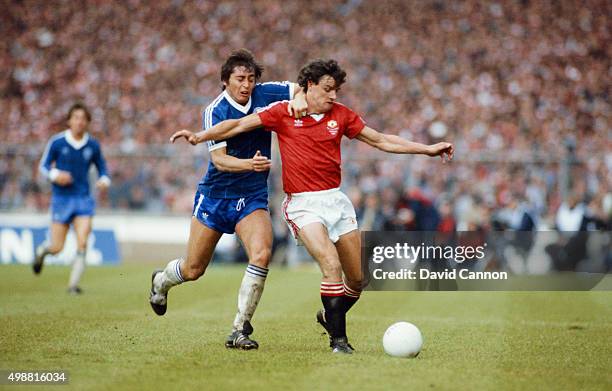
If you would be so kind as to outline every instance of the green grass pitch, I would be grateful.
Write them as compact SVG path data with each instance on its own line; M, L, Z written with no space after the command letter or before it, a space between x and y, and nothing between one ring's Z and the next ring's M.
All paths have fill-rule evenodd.
M557 390L612 389L612 292L365 292L348 318L349 338L357 351L352 357L331 355L321 328L314 322L315 312L321 306L318 291L320 274L313 268L290 270L272 267L263 297L254 319L254 337L261 344L258 351L228 351L222 346L235 314L237 290L245 267L212 266L201 280L175 288L170 292L168 313L162 317L156 316L148 305L151 265L128 264L117 267L88 268L83 281L84 296L67 296L65 289L69 268L47 266L37 278L27 266L0 266L2 304L0 308L0 369L63 369L70 372L70 384L50 388L54 390L146 390L212 389L282 390L407 390L552 389ZM421 330L426 341L417 359L401 359L385 356L381 341L385 328L399 319L414 322ZM19 390L49 388L42 386L4 387Z

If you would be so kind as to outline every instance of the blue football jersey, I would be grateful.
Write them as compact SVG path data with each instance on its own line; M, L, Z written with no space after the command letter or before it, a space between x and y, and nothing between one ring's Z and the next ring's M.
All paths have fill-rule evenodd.
M239 119L269 105L277 101L288 100L293 97L293 83L287 82L269 82L256 85L248 102L243 106L233 100L227 91L223 91L203 112L203 129L208 129L218 123L228 119ZM208 197L219 198L241 198L267 191L267 185L268 171L262 172L231 173L219 171L210 159L207 172L198 185L198 191ZM264 128L240 134L226 140L208 143L209 151L225 147L227 154L242 159L252 158L259 149L263 156L271 157L271 132L265 131Z
M52 194L55 196L87 196L91 193L88 178L88 174L91 164L95 165L101 178L110 182L104 158L98 141L85 134L82 139L77 141L72 135L69 129L53 136L48 143L40 163L39 170L41 174L53 181L56 175L58 170L70 172L73 182L67 186L60 186L54 183L52 186Z

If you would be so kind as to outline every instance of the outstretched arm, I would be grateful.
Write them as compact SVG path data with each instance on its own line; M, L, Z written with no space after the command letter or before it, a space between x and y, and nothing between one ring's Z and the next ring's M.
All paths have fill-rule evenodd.
M262 123L258 114L254 113L239 119L225 120L206 130L195 133L185 129L176 132L170 137L170 142L174 143L175 140L182 137L186 138L188 142L194 145L207 141L215 141L227 139L244 132L251 131L262 126Z
M452 144L447 142L442 142L431 145L427 145L410 141L398 136L383 134L373 129L366 126L356 137L358 139L378 149L389 153L406 154L424 154L430 156L441 156L443 160L446 158L451 161L454 152L454 148Z

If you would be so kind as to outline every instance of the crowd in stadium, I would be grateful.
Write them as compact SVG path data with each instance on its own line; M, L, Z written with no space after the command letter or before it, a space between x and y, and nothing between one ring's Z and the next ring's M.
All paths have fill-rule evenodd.
M516 229L555 224L566 193L576 195L593 221L609 226L612 209L612 156L610 88L612 84L610 2L603 0L576 2L535 1L459 2L425 1L317 1L304 8L301 1L291 0L150 2L131 0L123 2L17 2L3 12L0 27L0 73L11 76L0 78L0 119L3 129L0 150L0 209L47 209L49 194L47 185L37 178L37 165L49 136L66 128L65 114L74 101L82 101L92 111L91 133L102 142L112 177L112 187L98 199L103 209L190 213L196 184L205 171L209 156L205 148L168 144L169 134L181 128L200 129L202 109L220 93L219 66L233 49L248 47L266 68L262 80L293 80L306 60L316 57L335 58L349 72L338 100L357 111L372 128L428 143L444 139L455 143L455 162L445 165L438 159L385 155L357 141L345 142L343 187L354 203L363 229L434 229L445 230L486 228L495 223ZM270 178L272 208L279 205L282 193L278 158Z

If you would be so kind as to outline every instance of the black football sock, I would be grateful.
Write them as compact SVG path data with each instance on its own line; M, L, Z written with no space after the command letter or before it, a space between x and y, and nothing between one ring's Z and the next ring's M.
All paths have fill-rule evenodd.
M343 296L344 298L344 290L342 282L321 282L321 299L325 312L325 318L331 338L346 337L346 322Z
M352 307L359 300L361 292L350 288L346 283L343 284L344 288L344 295L342 296L343 302L343 308L346 314Z

